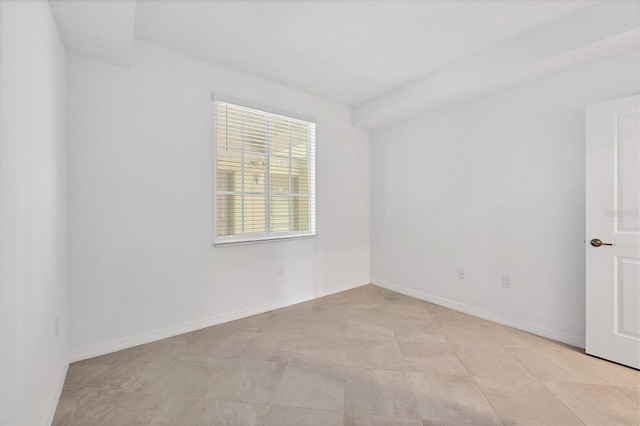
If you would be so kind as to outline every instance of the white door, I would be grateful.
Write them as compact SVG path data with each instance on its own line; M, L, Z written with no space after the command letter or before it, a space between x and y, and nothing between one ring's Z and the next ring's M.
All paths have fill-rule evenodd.
M586 353L636 368L640 368L640 160L640 96L633 96L587 106L586 151Z

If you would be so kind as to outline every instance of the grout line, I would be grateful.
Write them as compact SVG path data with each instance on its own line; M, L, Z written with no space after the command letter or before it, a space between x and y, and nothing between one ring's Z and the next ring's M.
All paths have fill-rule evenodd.
M493 323L517 329L537 336L575 346L584 347L583 339L553 330L548 329L524 322L489 311L441 297L408 288L373 278L374 284L382 288L420 300L431 303L455 312L461 313Z
M192 399L197 399L197 402L193 405L192 409L187 412L179 421L178 423L180 424L184 424L189 417L195 410L198 405L205 399L203 398L194 398Z
M271 414L271 410L273 406L273 405L269 403L268 406L267 412L265 414L263 422L260 424L265 424L265 423L269 417L270 412ZM275 391L274 394L275 396ZM258 426L260 426L259 424Z
M572 409L553 393L553 392L543 381L538 378L525 366L516 359L516 363L517 362L531 374L537 382L541 384L544 388L548 392L575 417L578 421L584 425L586 424L582 420ZM509 351L505 347L505 350ZM516 358L512 356L514 359Z
M572 409L559 398L547 387L545 383L539 381L545 389L546 390L563 406L578 420L581 424L586 425L586 424Z
M269 399L268 405L271 406L273 400L277 394L283 381L286 372L290 364L292 357L290 357L285 366L283 370L282 375L274 391ZM302 333L301 333L298 338L298 342L296 344L296 349L298 347Z
M270 407L292 408L294 409L305 410L315 411L328 412L332 412L336 413L338 412L342 412L343 410L330 409L322 408L306 407L289 405L277 404L269 404ZM247 403L249 404L260 405L260 403ZM262 405L268 405L263 403Z
M571 407L566 404L559 398L553 392L545 383L541 380L528 368L515 357L511 353L508 348L503 346L503 347L510 355L513 358L530 374L534 377L535 381L541 384L544 388L546 390L578 420L578 421L584 425L586 424L582 420L571 408ZM556 365L563 370L565 369L556 363L551 361ZM600 378L597 374L596 376ZM558 383L563 383L562 381Z
M580 423L585 424L572 409L553 393L549 387L541 380L528 368L521 362L509 351L509 347L501 344L499 345L524 369L532 376L534 380L543 386L545 390L546 390L577 419ZM556 365L563 370L565 369L553 361L552 362ZM526 347L526 349L535 349L530 347Z
M512 359L526 371L530 374L533 380L539 383L557 400L564 406L568 409L571 414L581 423L584 425L584 422L562 401L553 394L550 389L548 389L546 385L540 380L523 364L514 356L511 353L505 346L500 343L492 336L491 336L498 346L502 348L509 356ZM486 396L482 390L477 384L474 377L469 373L470 377L474 380L474 382L487 401L491 405ZM458 356L457 351L456 353L454 349L454 353ZM505 326L504 327L512 328L513 327ZM527 349L531 349L529 346Z
M608 382L607 386L611 387L614 392L616 392L621 395L627 399L631 401L636 405L639 405L640 407L640 403L629 396L623 393L616 388L616 386L632 387L634 386L621 385L617 385L609 384Z
M389 320L394 334L394 340L399 351L401 357L404 376L409 389L414 401L415 407L419 421L423 422L422 416L414 388L409 378L409 374L407 370L406 364L398 339L395 329L391 320ZM386 302L383 302L386 313L387 311L387 306ZM423 310L425 308L420 304Z
M451 343L444 333L443 333L438 324L434 322L436 327L440 332L447 344L458 360L460 364L465 370L467 372L468 376L473 382L475 386L478 391L482 396L494 413L496 417L501 423L504 426L506 425L503 420L496 410L487 397L478 385L475 379L468 370L453 347Z

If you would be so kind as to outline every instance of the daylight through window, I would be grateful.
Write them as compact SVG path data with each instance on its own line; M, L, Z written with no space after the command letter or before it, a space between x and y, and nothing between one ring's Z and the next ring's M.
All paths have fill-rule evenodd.
M215 100L216 164L216 244L285 238L315 235L315 123L300 120Z

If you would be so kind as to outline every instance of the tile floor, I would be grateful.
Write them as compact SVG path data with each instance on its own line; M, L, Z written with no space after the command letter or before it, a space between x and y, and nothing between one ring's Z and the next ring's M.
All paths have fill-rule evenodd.
M132 425L136 424L211 425L513 425L637 425L640 421L640 372L584 355L581 350L373 286L369 285L353 290L81 362L71 364L54 420L54 425Z

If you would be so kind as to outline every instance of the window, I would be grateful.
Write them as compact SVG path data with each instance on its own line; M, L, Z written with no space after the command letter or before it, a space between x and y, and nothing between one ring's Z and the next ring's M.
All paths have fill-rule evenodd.
M215 240L216 244L289 238L315 235L315 123L305 121L215 100L216 178L216 235Z

